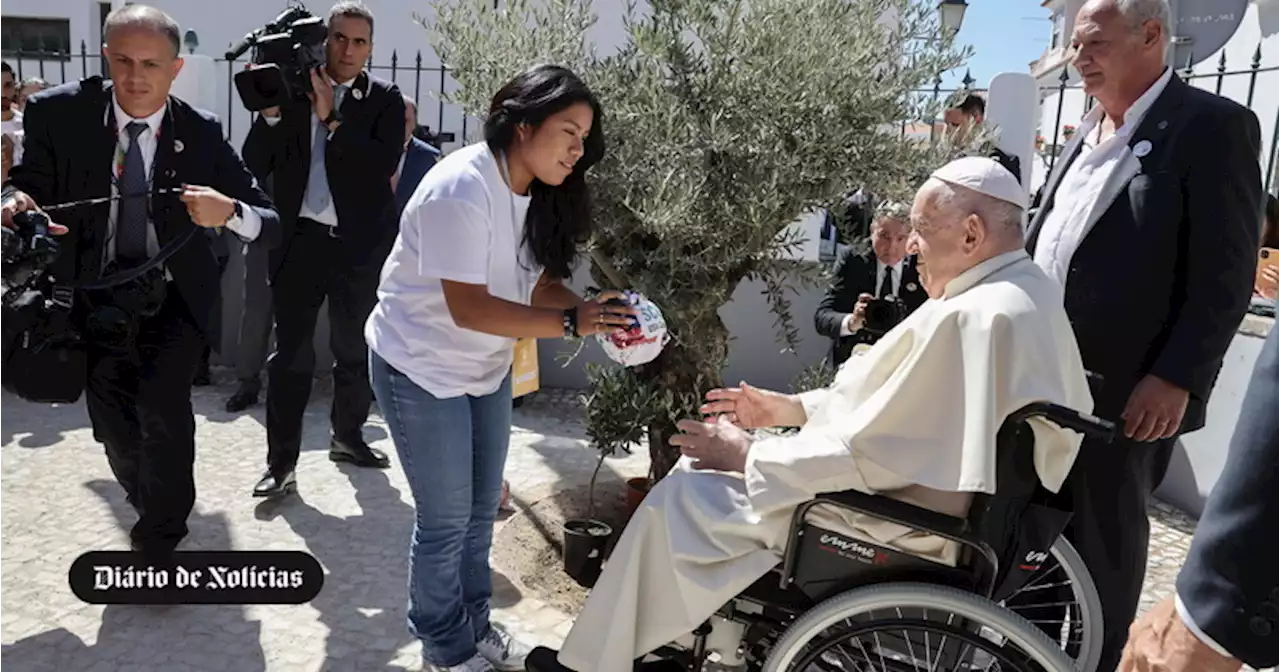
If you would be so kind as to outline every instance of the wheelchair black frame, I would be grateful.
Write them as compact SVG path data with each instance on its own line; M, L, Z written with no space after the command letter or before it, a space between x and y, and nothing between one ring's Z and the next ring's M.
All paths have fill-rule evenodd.
M970 521L919 507L881 495L873 495L855 491L824 493L798 507L792 518L785 551L779 587L785 591L794 580L794 574L807 513L815 506L829 504L848 511L867 515L953 541L971 549L988 563L990 571L986 572L986 586L983 596L990 599L994 593L999 567L998 556L992 547L973 533ZM1007 418L1005 423L1016 425L1036 417L1042 417L1062 427L1072 429L1088 436L1100 437L1109 442L1116 432L1114 423L1055 404L1046 402L1033 402L1016 411Z

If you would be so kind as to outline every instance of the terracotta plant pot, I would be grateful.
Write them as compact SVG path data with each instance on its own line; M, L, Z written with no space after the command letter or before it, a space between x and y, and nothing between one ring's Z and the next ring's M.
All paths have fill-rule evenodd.
M566 520L563 525L564 545L563 563L566 574L583 587L591 588L599 577L605 557L605 549L613 532L612 527L601 521L590 519Z
M636 511L647 494L650 486L647 477L634 477L626 480L626 496L627 512L628 518Z

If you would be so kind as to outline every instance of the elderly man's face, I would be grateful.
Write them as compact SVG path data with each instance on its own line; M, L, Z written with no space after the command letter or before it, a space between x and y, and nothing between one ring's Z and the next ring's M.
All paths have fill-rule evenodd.
M890 266L897 264L906 256L907 243L910 233L910 227L909 223L900 219L883 216L874 221L871 231L871 241L874 252L878 260L885 265Z
M1166 40L1157 21L1149 21L1135 29L1115 7L1115 0L1089 0L1077 15L1071 40L1071 47L1074 51L1073 65L1081 75L1085 92L1102 100L1123 95L1136 86L1150 83L1132 81L1144 77L1146 63L1153 57L1163 61Z
M939 195L947 188L935 179L930 179L917 193L911 209L911 230L906 252L917 255L916 267L928 296L935 299L943 296L946 285L953 279L976 264L974 255L981 241L981 224L977 217L940 203Z

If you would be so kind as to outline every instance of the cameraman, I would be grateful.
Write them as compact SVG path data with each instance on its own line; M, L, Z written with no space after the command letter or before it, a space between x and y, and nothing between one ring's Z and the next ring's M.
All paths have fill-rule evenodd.
M391 182L405 144L405 105L397 86L362 71L372 49L374 16L363 4L342 1L329 11L324 65L311 73L311 99L264 111L253 125L244 146L245 160L261 181L271 176L283 223L283 243L271 253L270 268L277 345L268 365L267 412L268 468L253 490L254 496L280 496L295 488L294 470L301 450L303 415L309 399L316 362L313 340L320 305L328 298L331 348L335 360L330 459L368 467L387 468L387 455L366 445L362 433L372 402L363 327L375 304L380 270L399 231Z
M921 285L912 259L906 259L907 238L910 232L909 207L903 203L887 202L878 207L870 228L869 247L864 243L845 249L836 262L833 281L814 316L816 331L833 340L829 361L835 369L848 359L855 345L863 343L872 344L894 324L868 324L867 307L874 301L881 301L883 308L892 309L891 303L899 303L902 318L911 313L927 299L927 294Z
M38 93L29 99L25 120L25 149L22 163L14 167L9 186L20 190L3 204L4 225L11 228L17 212L113 195L111 202L69 207L56 212L59 249L47 272L60 283L85 282L148 265L144 279L99 290L74 290L70 320L87 339L84 369L65 367L46 375L83 376L86 404L96 439L105 445L109 465L140 517L130 534L134 549L161 557L172 551L188 532L186 520L194 504L195 423L191 403L191 385L205 343L218 343L210 326L220 289L218 265L208 237L196 226L271 244L278 236L278 218L267 198L226 140L219 120L168 94L184 60L179 55L182 34L175 20L153 7L133 4L112 11L104 23L104 56L111 82L94 77ZM184 243L158 267L151 259L183 239Z

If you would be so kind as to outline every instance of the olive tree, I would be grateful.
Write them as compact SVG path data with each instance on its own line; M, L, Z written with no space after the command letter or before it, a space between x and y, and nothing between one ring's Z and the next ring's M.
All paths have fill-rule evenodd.
M927 91L940 73L959 66L966 56L939 27L934 3L920 0L651 0L646 7L626 7L624 44L606 54L587 37L596 20L590 0L504 0L496 10L492 0L439 0L424 23L431 43L460 86L450 97L470 115L484 117L491 95L514 74L535 63L552 62L574 69L598 95L604 108L605 158L589 174L597 227L591 242L592 276L600 286L639 290L662 309L673 338L657 361L633 368L593 367L587 404L589 434L600 450L610 452L648 441L654 479L664 476L679 455L666 443L678 420L696 415L704 391L721 383L731 338L718 312L745 279L762 281L784 351L794 346L799 336L787 297L799 286L820 281L824 271L787 253L801 242L790 225L801 213L834 205L852 186L885 196L909 198L923 177L939 163L941 147L905 136L903 121L933 117L914 92Z

